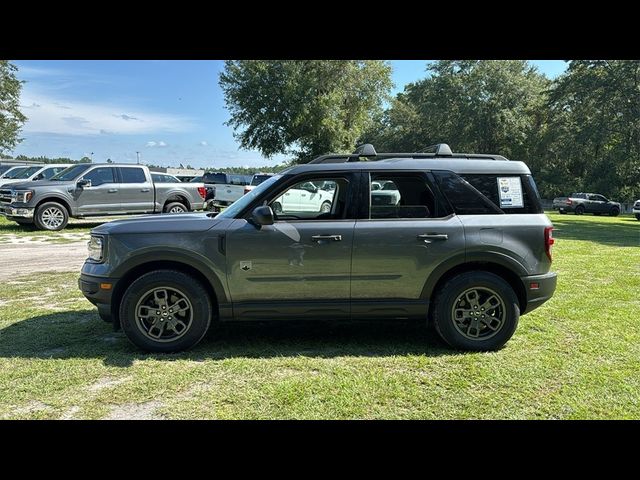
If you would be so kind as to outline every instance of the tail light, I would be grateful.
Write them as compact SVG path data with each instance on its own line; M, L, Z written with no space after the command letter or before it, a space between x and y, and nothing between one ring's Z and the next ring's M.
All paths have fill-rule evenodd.
M568 198L566 201L567 206L568 205L572 205L572 203L573 203L571 199Z
M554 245L555 241L552 234L553 228L554 227L545 227L544 232L544 234L545 252L551 263L552 259L552 246Z
M204 187L197 187L198 192L202 199L205 199L206 197L206 188Z

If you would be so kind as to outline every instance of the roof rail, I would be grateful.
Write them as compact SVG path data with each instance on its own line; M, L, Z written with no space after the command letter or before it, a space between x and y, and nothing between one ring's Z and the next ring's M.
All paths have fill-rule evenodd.
M452 158L481 159L507 161L508 159L501 155L489 154L477 154L453 153L448 144L442 143L426 147L423 152L405 153L395 153L387 152L378 154L372 144L365 144L358 146L352 154L329 154L320 156L310 161L309 164L359 162L363 156L368 161L375 161L394 158L412 158L416 159L423 158Z

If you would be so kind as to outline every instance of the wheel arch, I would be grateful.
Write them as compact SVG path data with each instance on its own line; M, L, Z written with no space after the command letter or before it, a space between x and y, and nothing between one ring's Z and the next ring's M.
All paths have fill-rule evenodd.
M430 316L434 303L431 301L440 288L450 279L459 274L471 271L486 271L497 275L505 280L513 289L517 297L521 312L526 312L527 298L524 285L520 277L528 274L524 268L513 260L504 258L497 255L488 255L486 256L480 256L470 258L462 256L452 259L438 266L426 281L422 293L421 298L430 300Z
M48 195L42 199L37 202L34 208L34 214L41 205L48 202L53 202L61 204L67 211L67 213L71 218L74 214L68 201L61 197Z
M170 193L167 198L163 204L162 209L163 213L168 204L176 202L183 204L189 212L191 209L191 204L184 194L180 193Z

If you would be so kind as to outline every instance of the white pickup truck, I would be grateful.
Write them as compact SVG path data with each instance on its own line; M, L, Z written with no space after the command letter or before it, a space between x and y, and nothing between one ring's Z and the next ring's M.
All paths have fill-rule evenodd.
M222 173L223 172L206 172L202 177L200 181L204 183L207 190L207 194L206 201L208 210L217 211L222 207L227 206L239 199L245 194L245 186L248 183L243 175Z

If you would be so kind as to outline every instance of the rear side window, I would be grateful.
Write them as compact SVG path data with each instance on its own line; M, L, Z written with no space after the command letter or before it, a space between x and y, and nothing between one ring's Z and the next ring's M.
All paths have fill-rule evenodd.
M458 214L490 214L503 213L507 214L524 213L542 213L543 211L536 185L531 175L473 174L465 174L457 175L451 172L439 172L435 175L439 180L441 188ZM460 183L464 183L468 186L466 188ZM512 194L515 188L517 195Z
M202 177L205 183L216 184L227 184L227 178L226 174L222 173L204 173L206 174Z
M142 168L122 168L120 169L122 177L122 183L146 183L146 177Z
M446 215L438 204L437 200L430 187L426 177L423 173L375 172L370 175L370 219L396 219L419 218L438 218Z

